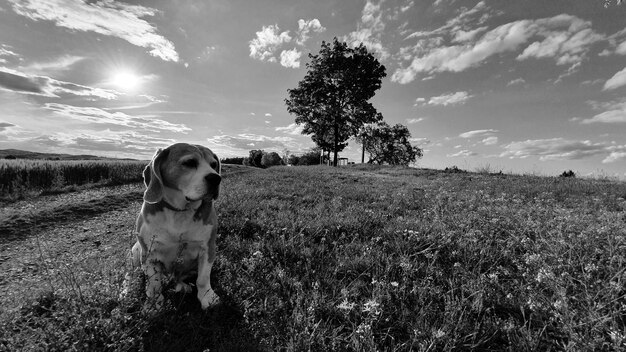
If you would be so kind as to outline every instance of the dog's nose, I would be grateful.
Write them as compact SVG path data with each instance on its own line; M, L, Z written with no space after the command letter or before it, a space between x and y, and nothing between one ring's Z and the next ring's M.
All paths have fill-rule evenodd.
M211 173L206 176L205 177L208 183L212 184L217 185L221 182L221 176L215 173Z

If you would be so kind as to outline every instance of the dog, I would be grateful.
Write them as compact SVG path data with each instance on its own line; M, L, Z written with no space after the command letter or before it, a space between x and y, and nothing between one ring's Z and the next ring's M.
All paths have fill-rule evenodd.
M131 251L131 260L134 267L141 268L146 276L146 295L148 299L143 307L145 311L149 303L159 310L164 302L163 287L173 279L176 283L175 291L192 292L191 286L183 281L196 275L197 297L203 310L218 304L220 299L211 287L210 278L211 271L216 255L217 217L213 202L219 195L221 179L221 165L218 157L209 149L204 146L178 143L157 151L143 173L146 189L143 197L144 201L136 222L136 234L137 240Z

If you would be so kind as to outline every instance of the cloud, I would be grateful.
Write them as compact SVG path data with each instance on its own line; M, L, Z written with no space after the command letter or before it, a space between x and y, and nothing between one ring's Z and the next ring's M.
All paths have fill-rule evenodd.
M7 59L4 58L19 58L18 54L11 50L10 51L11 46L4 44L0 44L0 63L7 63Z
M292 68L299 68L300 66L300 61L299 61L302 53L300 52L295 48L291 50L283 50L280 55L280 63L283 67Z
M460 30L456 32L455 36L452 40L452 42L461 43L474 41L473 40L480 34L488 29L488 27L484 26L478 28L466 31Z
M604 85L603 90L610 90L618 88L622 86L626 85L626 66L624 69L618 72L608 80L606 82Z
M77 96L85 96L96 97L104 99L116 99L119 93L111 90L90 87L57 80L46 76L28 75L8 68L0 67L0 89L12 91L20 93L49 97L58 97L62 94L69 94Z
M431 74L445 71L460 72L482 64L491 57L498 54L517 51L525 45L533 38L544 38L526 46L516 59L520 61L532 58L553 58L557 65L576 65L585 59L592 44L605 39L604 35L598 34L591 29L591 23L574 16L562 14L553 17L534 20L525 19L503 24L479 36L482 30L476 33L469 31L460 38L456 38L460 29L467 25L467 18L458 17L448 22L445 26L430 32L416 32L406 38L419 38L416 46L403 48L404 58L410 61L409 66L398 68L391 76L392 81L402 84L412 82L419 73ZM445 46L446 38L449 44Z
M158 119L154 116L134 116L119 112L111 112L101 109L93 107L80 107L63 104L53 103L47 103L43 107L61 116L81 121L102 124L108 124L128 127L157 132L162 131L168 131L182 133L192 130L182 124L175 124L162 120Z
M498 143L498 137L496 136L491 136L482 140L482 143L485 145L493 145Z
M208 138L207 140L210 146L216 147L218 149L222 148L225 149L244 151L248 151L254 149L273 150L294 149L294 139L290 137L276 137L254 134L245 133L233 136L225 135L216 136L212 138Z
M472 30L469 27L470 23L475 21L475 15L482 15L478 20L479 25L483 23L489 18L488 12L489 8L484 1L480 1L471 9L464 7L459 8L458 15L446 22L446 24L436 29L429 31L417 31L406 37L406 39L439 36L453 33L457 33L461 31L467 32ZM437 3L441 3L441 1L436 1L433 7L438 7ZM487 15L487 17L483 16Z
M524 84L527 82L522 78L517 78L507 83L507 87L510 86Z
M120 38L134 45L148 49L150 54L163 60L177 62L179 57L172 42L157 33L157 27L142 18L155 16L158 11L152 8L136 5L131 5L111 0L105 0L87 3L79 0L9 0L12 4L13 10L18 14L35 21L44 20L53 22L57 26L67 28L74 31L93 32L103 35Z
M383 20L382 0L376 3L372 0L367 0L362 12L361 20L357 25L357 30L350 33L342 39L350 45L357 46L362 43L363 43L367 49L376 53L379 54L381 60L384 60L390 56L388 49L383 46L381 38L385 28L385 24Z
M506 151L500 154L500 157L507 157L511 159L518 158L524 159L533 156L538 156L540 161L557 160L570 160L581 159L598 155L605 154L609 152L608 146L603 143L594 143L588 140L580 141L574 141L561 138L553 138L551 139L528 140L510 143L504 147Z
M412 106L417 106L426 102L426 99L422 97L417 97L415 101L416 101L414 105Z
M275 130L279 132L281 132L292 135L301 135L304 127L303 125L299 125L295 123L293 123L289 125L284 127L276 127Z
M408 119L405 121L409 124L415 124L421 122L425 120L425 118L421 117L419 118L414 118Z
M589 102L597 109L602 109L607 110L587 119L574 118L573 121L580 121L581 124L604 123L626 123L626 101L622 102L614 103L607 103Z
M310 38L309 33L311 32L318 33L323 33L327 28L323 27L318 19L313 19L309 20L299 19L298 22L298 27L296 43L299 45L304 45L306 41Z
M480 130L476 130L465 132L460 134L459 137L469 139L469 138L480 137L486 137L499 132L498 130L490 129L484 129Z
M131 131L113 131L109 129L95 131L78 129L70 132L40 133L32 131L22 131L18 137L10 136L7 140L12 148L23 149L45 152L57 152L77 154L83 154L87 151L91 154L114 157L125 157L139 159L147 159L158 149L174 143L174 139L169 139L143 132Z
M602 161L602 163L610 163L622 160L622 159L626 159L626 151L622 151L624 152L613 152Z
M540 19L533 22L532 26L528 28L529 32L544 37L543 41L536 41L529 45L516 59L523 60L529 58L555 58L557 65L574 64L581 61L588 51L590 46L595 43L605 39L605 36L594 32L591 28L591 22L583 20L573 16L563 14L547 19Z
M462 150L458 152L453 154L448 154L445 156L450 157L467 157L479 155L477 153L472 151L466 150Z
M289 30L281 33L277 24L273 25L263 26L261 31L256 32L256 38L250 41L249 45L250 51L250 57L263 61L276 62L275 52L281 44L290 42L292 38L289 34Z
M6 131L8 129L12 127L15 127L16 125L6 122L0 121L0 132Z
M435 97L431 97L428 103L430 105L436 105L445 106L450 105L463 104L473 96L464 91L461 92L451 93Z
M264 116L267 117L272 117L272 114L270 113L265 113Z
M281 47L293 40L288 31L281 32L278 24L273 25L263 26L261 31L256 32L256 37L249 42L250 57L261 61L272 62L279 62L283 67L292 68L296 68L300 67L300 58L303 53L295 48L288 50L281 50ZM310 38L309 33L320 33L326 30L317 19L305 20L301 18L298 22L298 29L296 32L295 44L301 46ZM276 56L280 50L280 55Z
M614 54L622 55L626 55L626 28L619 31L608 37L608 40L610 45L610 49L605 49L598 55L603 56L608 56Z
M22 66L18 69L21 71L32 75L37 74L49 74L51 71L56 72L60 72L69 70L73 65L85 59L84 57L72 55L63 55L61 56L49 61L40 62L36 62L26 66Z

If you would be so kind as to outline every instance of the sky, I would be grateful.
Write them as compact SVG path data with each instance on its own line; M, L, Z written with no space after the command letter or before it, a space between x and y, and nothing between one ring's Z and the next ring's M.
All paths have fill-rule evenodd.
M0 149L14 148L32 151L149 159L157 149L179 141L205 145L222 157L247 156L252 149L300 154L314 146L309 136L303 135L286 108L287 89L295 88L306 73L310 54L318 54L322 41L331 42L335 37L352 45L364 44L386 68L386 76L372 103L390 125L403 124L412 132L412 143L425 151L417 166L439 169L454 166L472 171L480 169L526 174L555 175L570 169L581 175L626 177L626 5L613 0L472 0L252 0L151 0L125 1L103 0L0 0ZM361 148L352 140L341 156L360 163Z

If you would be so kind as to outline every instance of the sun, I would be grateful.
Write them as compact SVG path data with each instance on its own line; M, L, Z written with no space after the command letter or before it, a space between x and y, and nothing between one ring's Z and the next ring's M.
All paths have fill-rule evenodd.
M113 73L110 80L111 85L115 86L115 87L124 91L131 92L137 90L140 86L142 82L141 77L134 73L130 71L125 70L121 70Z

